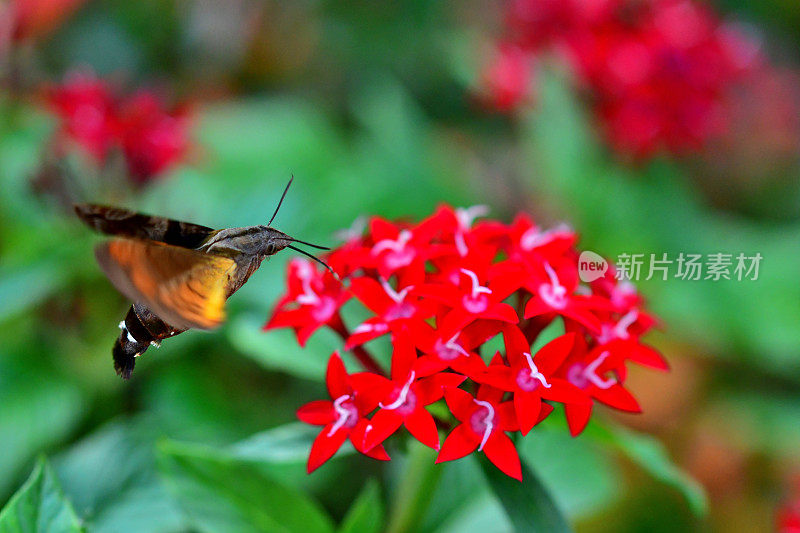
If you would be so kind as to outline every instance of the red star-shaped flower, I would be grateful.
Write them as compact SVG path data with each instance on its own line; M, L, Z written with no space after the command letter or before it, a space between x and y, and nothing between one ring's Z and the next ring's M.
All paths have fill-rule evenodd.
M564 379L555 376L557 370L569 354L575 340L575 335L571 333L560 336L546 344L534 355L530 354L531 349L527 340L518 328L511 326L505 328L504 333L507 356L510 366L506 366L498 353L484 375L476 377L477 381L491 385L503 391L513 392L513 402L522 435L526 435L540 420L540 414L543 404L542 400L549 400L569 404L591 406L591 401L585 393Z
M364 449L370 450L390 436L402 425L420 442L439 451L439 440L437 428L433 418L425 407L441 399L445 387L458 387L467 377L451 373L439 373L430 377L419 379L413 368L417 356L410 340L401 337L394 341L395 347L392 359L391 380L372 373L354 374L353 379L359 389L367 392L372 396L380 398L378 405L379 409L363 429Z
M415 294L436 300L450 309L446 321L459 326L464 326L478 319L497 320L502 322L517 323L519 318L514 308L502 301L515 290L507 284L498 283L491 287L482 284L478 272L467 268L460 268L458 272L460 276L459 283L437 283L424 285L415 290Z
M368 319L354 329L345 346L346 350L362 344L387 333L394 328L406 325L409 320L426 320L435 314L438 308L435 303L410 292L416 287L412 284L406 285L401 288L395 289L389 282L382 278L376 280L365 276L355 278L351 281L350 290L367 308L374 312L377 316Z
M601 345L588 351L585 342L578 337L571 353L564 361L556 375L565 379L582 391L589 398L596 400L609 406L627 412L642 412L639 404L623 385L625 375L624 360L621 354L615 354ZM568 424L573 435L579 434L585 427L591 415L592 402L565 403L565 408Z
M445 390L445 399L450 410L461 423L454 428L447 437L437 458L437 463L459 459L477 450L485 453L488 459L507 475L521 481L522 477L520 460L513 443L505 432L519 430L512 401L502 402L503 391L483 384L478 390L476 397L458 388L449 388Z
M329 360L326 377L326 381L331 401L321 400L310 402L299 409L297 415L300 420L308 424L325 426L312 444L306 470L310 473L329 460L349 437L354 447L363 454L381 460L389 460L389 456L381 445L368 450L363 447L363 438L353 438L353 435L363 435L363 425L368 423L366 415L376 407L368 395L362 394L351 386L349 377L338 353L334 353Z
M338 310L351 295L342 286L341 282L326 270L319 271L310 261L303 259L292 259L288 266L288 291L278 304L275 312L264 328L265 330L282 327L291 327L295 330L299 345L304 346L309 337L320 327L338 320Z
M469 376L481 374L487 369L484 361L473 350L500 331L502 323L494 321L478 321L463 328L458 324L449 324L445 321L437 318L437 322L442 322L441 326L435 329L425 322L418 323L409 331L417 348L423 352L422 356L417 359L414 368L418 376L422 377L431 375L449 368L459 373Z

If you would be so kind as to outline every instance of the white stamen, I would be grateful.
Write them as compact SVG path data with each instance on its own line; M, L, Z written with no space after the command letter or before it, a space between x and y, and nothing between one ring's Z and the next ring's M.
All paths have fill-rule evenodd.
M364 230L366 227L366 217L362 215L354 220L350 227L335 232L333 237L343 242L349 242L360 238L363 234Z
M561 287L560 282L555 271L549 263L550 262L544 261L544 267L548 276L553 287Z
M351 415L351 411L342 407L342 403L350 399L350 395L342 395L333 402L333 407L337 415L337 419L326 436L330 437L338 431L347 422Z
M470 228L476 218L486 216L489 212L488 206L484 205L476 205L466 208L456 208L455 213L459 226L462 230L466 230Z
M494 427L493 422L494 417L495 413L494 409L491 403L475 399L473 401L477 404L488 409L488 413L482 422L486 425L478 451L482 451L488 439L491 434Z
M381 323L362 323L354 329L353 333L356 334L366 333L378 331L380 332L384 332L388 330L388 325Z
M301 283L304 291L304 293L298 296L296 300L298 304L305 305L318 305L321 301L320 297L313 290L310 285L310 279L302 279Z
M629 337L628 328L635 323L638 318L638 309L634 308L622 317L614 328L614 332L618 338L622 339L626 339Z
M557 235L565 233L571 233L572 229L566 224L561 224L549 230L542 231L537 227L532 227L523 234L520 239L520 247L524 250L528 251L551 242Z
M526 359L530 368L530 377L539 380L545 388L550 388L551 386L546 380L545 376L540 372L534 362L532 357L530 353L526 352L522 354L526 357Z
M465 257L468 253L468 249L466 243L464 239L464 234L460 231L455 233L455 240L456 248L458 252L461 257Z
M612 290L611 297L612 304L616 306L624 306L628 300L637 296L637 291L635 286L629 280L625 279L617 284Z
M638 309L633 309L621 318L615 325L603 324L600 335L596 338L601 345L612 341L616 339L628 339L630 335L627 330L638 318Z
M310 262L304 259L294 259L294 264L296 265L297 275L301 280L308 280L312 278L314 274L314 269Z
M395 401L390 404L385 406L381 403L379 403L379 407L383 409L392 410L396 409L405 403L411 386L415 378L415 372L411 371L409 378L402 388L398 397Z
M302 305L318 305L321 301L321 300L311 287L311 282L316 270L312 266L308 261L301 259L294 260L296 267L297 275L300 280L304 292L296 298L296 302Z
M379 278L379 281L388 296L397 304L402 303L404 299L407 295L409 291L413 289L413 286L409 286L402 289L399 293L393 289L389 283L383 278Z
M402 230L399 234L396 240L388 239L381 240L374 245L371 251L371 255L377 255L383 251L388 249L397 252L402 250L410 240L412 235L410 231L406 230Z
M454 336L445 343L445 348L456 351L460 353L465 356L469 356L469 353L459 344L455 342L459 335L457 332Z
M493 292L488 287L480 286L477 275L473 271L463 268L459 270L471 279L472 283L472 297L475 298L482 293L486 294L490 294Z
M555 271L547 261L544 262L544 267L550 280L550 284L542 284L539 288L539 296L551 307L560 309L566 306L565 297L567 291L565 287L561 286Z
M602 389L607 389L616 384L616 380L613 378L606 378L604 379L597 375L597 370L611 353L608 351L603 351L600 356L585 367L582 374L593 384Z

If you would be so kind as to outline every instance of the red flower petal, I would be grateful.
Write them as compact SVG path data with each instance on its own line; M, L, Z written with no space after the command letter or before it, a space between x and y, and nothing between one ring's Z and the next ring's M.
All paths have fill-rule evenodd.
M474 397L462 389L454 388L447 388L444 392L444 396L449 409L457 419L463 422L467 422L474 411Z
M391 460L383 445L379 445L366 452L358 450L365 455L374 459L383 461L387 461Z
M592 411L592 404L565 404L565 413L571 435L574 437L580 434L585 428L589 421Z
M487 385L481 385L478 390L476 396L477 400L487 401L493 404L499 404L504 394L503 390Z
M590 403L591 399L587 393L563 379L554 378L549 381L551 388L540 387L536 390L545 399L565 403Z
M326 374L326 383L331 399L335 399L351 392L348 382L348 378L346 370L337 350L333 353L329 361Z
M421 407L416 409L404 419L404 424L408 431L418 440L423 444L432 448L438 451L440 448L438 430L434 420L428 411Z
M567 333L556 338L544 345L535 355L535 362L540 372L548 376L553 374L561 365L570 353L574 345L575 337L575 333Z
M466 424L459 424L446 438L436 459L437 464L443 462L459 459L471 453L477 449L481 441L481 437L477 435L468 428Z
M490 305L488 309L480 315L481 318L492 319L515 324L519 322L519 318L514 308L508 304L502 303L496 303Z
M334 416L333 405L331 401L323 400L317 400L306 404L297 410L297 417L302 421L308 424L315 425L326 425L333 422L335 418Z
M514 391L517 387L513 377L513 370L509 367L492 364L486 371L481 374L471 376L473 380L481 384L485 384L504 391Z
M396 410L380 409L368 422L365 426L363 434L363 444L360 445L360 449L364 451L368 451L384 441L395 432L403 423L403 418Z
M393 336L393 343L394 349L391 362L391 376L393 380L405 380L411 372L417 359L417 353L411 341L410 336L407 332L399 332Z
M350 285L351 292L369 309L378 315L382 314L391 303L390 299L383 288L378 281L367 277L359 277L351 280Z
M347 438L349 432L345 429L341 428L330 436L328 434L333 426L333 424L327 424L315 439L312 445L307 465L307 472L311 473L333 456L338 450Z
M457 388L467 377L462 375L453 373L441 373L419 380L414 386L414 390L417 395L417 400L419 405L426 406L439 400L444 396L444 390L449 387Z
M635 398L621 385L617 384L612 386L607 389L602 389L596 386L592 390L592 396L597 400L611 407L624 411L637 413L641 412L641 408Z
M498 418L498 428L502 431L519 431L520 428L515 410L514 402L510 401L503 402L496 406L496 410Z
M448 368L448 363L432 355L426 355L418 358L415 363L414 369L418 377L427 377L438 373Z
M521 391L517 391L514 396L513 402L519 423L522 435L525 435L538 423L542 404L540 395L536 392Z
M504 433L500 431L495 431L488 439L483 450L489 460L503 472L513 478L522 481L521 463L517 452L510 438Z

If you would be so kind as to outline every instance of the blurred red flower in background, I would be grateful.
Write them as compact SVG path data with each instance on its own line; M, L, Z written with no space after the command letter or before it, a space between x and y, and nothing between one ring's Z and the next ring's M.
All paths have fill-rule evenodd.
M658 352L640 342L640 338L656 321L642 310L643 302L629 283L618 282L612 274L586 285L578 281L576 235L564 226L544 232L523 215L508 226L495 221L473 222L486 208L454 209L444 206L419 224L395 223L374 217L365 236L350 235L347 242L326 257L346 285L308 260L296 259L289 263L288 289L265 328L292 327L301 345L322 325L338 333L366 371L350 375L338 371L340 391L330 393L340 408L314 401L297 412L302 421L326 426L309 459L309 471L315 469L348 437L360 452L384 458L380 445L403 425L421 443L439 450L437 425L428 407L444 398L453 418L441 422L445 428L454 420L460 423L447 437L436 462L453 460L478 450L510 477L521 479L520 461L509 434L526 434L551 413L555 404L564 404L571 434L577 435L586 427L596 401L623 411L639 412L639 404L625 386L628 361L663 370L668 367ZM388 335L393 347L390 377L367 349L371 340ZM352 295L372 315L349 329L339 311ZM564 330L538 350L531 348L550 324ZM485 354L485 344L501 334L505 349ZM353 398L361 398L352 408L342 407ZM330 364L335 368L342 363L335 353Z
M120 141L131 178L137 182L146 182L151 178L164 172L177 163L183 160L188 153L189 145L188 137L189 117L185 108L178 108L168 111L156 95L146 91L142 91L120 102L118 113Z
M6 19L6 23L10 25L10 38L16 42L38 38L52 31L81 6L87 0L10 0L6 5L0 8L0 17Z
M735 27L721 21L710 9L693 0L563 0L512 0L506 12L507 34L503 42L506 48L516 45L529 59L517 58L512 63L502 54L487 69L482 85L497 109L506 110L525 101L531 82L528 70L534 59L545 52L555 54L566 60L580 84L586 90L611 145L619 151L643 157L663 149L676 154L693 150L726 130L728 113L724 105L724 96L733 84L761 62L759 46Z
M776 517L776 531L779 533L800 533L800 478L795 482L796 486L792 495L792 499L779 508Z
M129 178L136 183L142 184L162 174L185 159L190 149L189 133L190 117L186 108L178 107L169 110L155 93L142 90L130 96L121 96L111 84L88 73L74 73L69 75L61 85L51 88L47 94L47 104L60 121L55 140L56 150L63 151L68 143L74 143L88 153L95 162L102 165L113 151L118 150L123 154Z
M73 142L82 148L99 163L103 163L118 138L119 126L115 112L116 104L109 85L91 75L83 73L74 73L66 78L63 84L52 89L47 96L49 106L60 120L57 144L62 144L69 141Z

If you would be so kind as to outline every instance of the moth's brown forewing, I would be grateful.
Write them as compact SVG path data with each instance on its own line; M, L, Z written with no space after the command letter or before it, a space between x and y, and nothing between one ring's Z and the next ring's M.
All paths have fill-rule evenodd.
M88 225L96 230L109 235L135 239L156 241L175 246L192 249L196 248L216 231L212 228L162 217L148 215L134 212L126 209L90 204L79 204L74 206L76 215Z
M127 239L117 239L96 246L96 257L105 274L118 290L133 301L143 303L164 321L178 329L212 329L220 325L225 319L226 288L230 278L235 272L236 264L233 260L159 242Z

